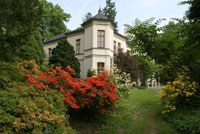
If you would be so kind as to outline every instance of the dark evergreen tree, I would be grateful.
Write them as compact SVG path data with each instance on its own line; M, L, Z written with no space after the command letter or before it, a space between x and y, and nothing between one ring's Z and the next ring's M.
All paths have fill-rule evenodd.
M35 59L36 63L39 65L43 63L45 55L44 54L43 44L41 35L39 31L37 30L36 30L26 39L28 40L24 40L25 43L18 48L16 52L16 55L21 58L19 59L28 60Z
M116 2L111 2L111 0L107 0L106 3L106 7L103 8L103 12L109 19L113 20L114 24L114 29L116 33L118 30L117 22L115 20L117 12L116 10L115 3Z
M75 56L75 52L73 46L71 46L71 44L66 40L61 40L60 42L59 40L57 47L52 50L52 55L49 60L49 63L54 65L57 66L61 66L63 70L64 68L66 71L66 66L68 66L68 65L75 70L76 74L75 78L76 77L80 77L80 64L78 60Z
M191 20L193 20L200 19L200 0L189 0L179 3L182 4L189 4L190 5L189 10L186 12L186 16Z
M85 22L89 20L91 17L92 19L92 15L89 11L88 14L87 12L83 19L83 22Z
M192 79L193 80L198 82L199 84L200 82L200 70L199 72L200 64L200 33L200 1L198 0L188 0L184 2L181 3L184 4L190 4L189 9L186 13L188 20L189 18L189 22L187 21L186 20L183 26L182 24L183 28L182 31L184 34L182 38L184 39L181 56L182 65L184 65L188 67L189 69L189 75Z
M43 51L43 47L41 43L41 39L38 32L38 27L42 18L42 16L44 12L42 4L40 0L1 0L0 3L0 38L1 36L0 41L1 46L0 53L0 61L2 61L11 62L17 58L22 59L29 59L36 58L38 64L41 63L44 57ZM30 49L26 48L30 47ZM27 56L27 52L29 53Z

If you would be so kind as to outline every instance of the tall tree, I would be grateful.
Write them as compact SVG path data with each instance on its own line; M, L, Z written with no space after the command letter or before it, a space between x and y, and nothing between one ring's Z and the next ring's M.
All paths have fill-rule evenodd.
M184 2L181 3L184 4L188 4L190 5L189 9L186 13L187 17L189 20L189 22L187 21L184 22L184 27L182 31L185 33L183 38L185 39L183 43L182 52L181 57L183 65L187 66L189 69L189 75L193 80L198 82L199 84L200 82L200 74L199 70L200 66L200 33L200 11L199 13L200 7L200 1L198 0L188 0Z
M138 61L139 65L140 75L141 85L147 87L147 80L153 78L155 78L155 75L157 71L158 67L152 60L150 60L144 56L134 56Z
M55 6L50 2L49 2L46 0L42 0L42 1L44 8L44 12L42 20L40 24L40 25L39 29L43 39L43 41L47 40L52 37L59 34L67 32L69 30L66 27L65 23L69 21L70 17L71 17L70 14L65 13L62 8L58 5L55 5Z
M128 24L124 25L126 26L126 30L128 33L128 37L131 42L130 41L129 47L131 48L131 52L133 53L137 53L140 55L145 55L152 59L156 59L155 56L156 52L157 54L157 49L158 45L157 40L159 36L159 33L160 29L158 26L161 20L154 22L154 18L151 18L143 22L138 19L136 19L134 24L133 25L133 26Z
M125 53L120 49L119 48L118 54L115 55L114 63L117 65L118 69L119 69L123 72L129 73L131 77L132 80L137 82L140 76L139 64L138 60L134 57L130 57L129 53Z
M186 13L186 16L191 20L192 19L193 20L200 19L200 11L199 13L200 9L200 1L198 0L186 0L188 1L184 1L179 4L189 4L190 5L189 9Z
M117 22L115 21L116 17L117 11L116 12L115 2L111 2L111 0L107 0L106 2L106 6L103 8L103 12L109 19L113 20L114 24L114 29L116 33L118 30Z
M49 58L49 62L50 64L54 64L56 66L60 66L63 68L61 69L66 69L66 65L67 67L68 65L75 70L76 74L76 77L80 77L80 64L78 60L75 56L75 52L73 46L66 40L61 40L60 42L59 40L57 47L52 50L52 56Z
M92 15L89 11L88 13L86 13L83 19L83 22L85 22L89 20L91 17L92 19Z
M180 62L180 55L181 50L180 48L183 41L182 40L180 36L185 35L182 31L182 27L183 23L181 21L177 23L171 21L169 24L163 27L158 27L158 24L162 21L158 19L155 23L153 18L150 19L142 22L136 19L136 20L133 26L129 25L126 25L128 34L129 34L129 38L131 42L129 46L130 47L133 54L136 54L140 56L146 56L146 57L145 61L144 58L140 58L141 64L142 65L144 65L139 67L143 69L144 75L143 75L145 79L151 75L148 74L152 75L152 71L146 73L146 71L150 70L145 65L149 65L150 69L152 64L148 61L153 59L156 63L161 65L160 68L160 75L162 82L166 83L168 81L173 81L176 76L177 69L182 67L182 65Z
M0 3L0 34L0 42L1 46L0 53L0 60L10 62L17 58L23 59L28 57L19 55L20 54L22 54L20 49L24 46L29 46L30 44L34 48L36 53L31 54L30 58L38 57L38 63L42 61L44 56L43 53L43 47L40 43L41 39L40 41L39 35L38 35L34 33L38 31L38 27L42 18L42 16L44 12L42 3L38 0L1 0ZM27 49L24 49L24 51L27 51ZM31 40L33 39L34 41Z

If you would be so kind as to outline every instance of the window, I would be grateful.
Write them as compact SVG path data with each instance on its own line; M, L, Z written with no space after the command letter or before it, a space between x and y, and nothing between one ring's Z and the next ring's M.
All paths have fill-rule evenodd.
M121 43L118 43L118 50L121 49Z
M49 57L52 56L52 48L48 48L48 55Z
M105 31L101 30L98 30L98 48L104 48L105 46Z
M118 51L119 51L123 52L123 48L121 48L121 43L118 43Z
M104 71L104 63L102 62L98 62L97 65L97 72L100 73L103 71Z
M110 68L112 68L113 63L113 59L111 57L110 59Z
M116 46L116 41L114 41L114 54L115 54L117 49Z
M77 40L76 41L76 54L80 54L80 39L79 39Z

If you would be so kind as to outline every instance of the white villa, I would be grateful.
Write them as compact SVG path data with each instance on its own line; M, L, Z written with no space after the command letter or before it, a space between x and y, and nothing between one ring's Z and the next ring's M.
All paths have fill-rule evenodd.
M105 69L110 70L113 63L114 56L114 52L115 54L119 48L123 50L125 53L127 50L127 42L126 38L122 35L118 33L114 32L114 28L113 21L108 18L99 10L98 14L82 24L82 27L64 34L61 34L54 37L45 42L44 49L48 59L51 54L52 49L56 47L58 43L59 40L64 39L68 40L70 43L74 48L76 55L76 56L79 60L80 63L81 73L80 75L82 78L87 77L87 73L90 68L97 70L97 72L99 72Z

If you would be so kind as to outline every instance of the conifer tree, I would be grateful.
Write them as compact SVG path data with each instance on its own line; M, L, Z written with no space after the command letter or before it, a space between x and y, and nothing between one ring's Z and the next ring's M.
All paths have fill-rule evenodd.
M116 2L111 2L111 0L107 0L106 3L106 7L103 8L103 12L109 19L113 20L114 24L114 29L116 33L118 31L117 27L118 29L117 22L115 20L117 12L116 10L115 3Z
M41 20L44 12L43 7L40 1L41 0L1 0L0 3L0 36L0 43L1 47L0 52L0 61L12 62L16 59L28 60L32 59L36 59L38 65L39 64L40 64L44 58L43 47L40 35L38 31L38 27Z
M92 19L92 15L89 11L88 13L86 13L83 19L83 22L85 22L89 20L91 17Z
M56 66L61 66L62 69L66 70L66 66L68 66L68 65L75 70L76 74L75 78L76 77L80 77L80 64L78 60L75 56L75 52L73 46L66 40L61 40L60 42L59 40L57 47L52 50L52 55L49 60L50 65L51 64L54 64Z

